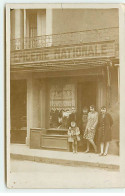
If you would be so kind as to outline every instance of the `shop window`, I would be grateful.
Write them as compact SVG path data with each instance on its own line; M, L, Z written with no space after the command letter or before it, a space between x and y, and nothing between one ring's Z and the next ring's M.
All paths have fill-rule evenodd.
M53 128L68 128L68 118L71 113L72 109L72 108L76 108L76 104L75 95L76 95L75 86L74 84L68 84L60 85L62 84L57 84L55 85L51 85L50 90L50 127Z

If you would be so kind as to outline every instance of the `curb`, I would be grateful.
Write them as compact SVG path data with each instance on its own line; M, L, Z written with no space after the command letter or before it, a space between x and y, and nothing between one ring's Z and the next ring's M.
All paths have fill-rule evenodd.
M24 160L38 162L50 164L54 164L66 166L80 167L85 166L96 167L108 169L119 170L119 165L112 164L98 163L83 161L75 161L71 160L59 159L55 159L44 157L31 156L29 155L15 154L11 153L10 156L10 158L20 160Z

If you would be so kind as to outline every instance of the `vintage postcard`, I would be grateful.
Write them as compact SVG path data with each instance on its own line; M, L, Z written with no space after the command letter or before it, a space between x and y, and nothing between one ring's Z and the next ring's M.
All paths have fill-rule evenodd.
M6 7L6 132L7 136L6 140L7 168L7 187L12 188L70 188L74 189L93 188L121 188L125 186L125 159L124 150L125 146L124 121L124 92L123 87L125 84L124 76L125 66L124 67L125 59L124 55L125 41L124 6L119 4L82 4L7 4Z

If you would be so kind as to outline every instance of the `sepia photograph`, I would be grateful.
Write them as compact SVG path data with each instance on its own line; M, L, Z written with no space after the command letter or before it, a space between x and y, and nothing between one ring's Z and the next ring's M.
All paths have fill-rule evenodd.
M122 187L123 183L120 170L120 133L120 51L119 47L120 43L120 19L119 17L121 9L119 4L61 4L7 4L6 7L6 63L6 73L7 115L6 119L7 167L7 186L10 188L55 188L65 189L69 188L73 189L94 188L115 188Z

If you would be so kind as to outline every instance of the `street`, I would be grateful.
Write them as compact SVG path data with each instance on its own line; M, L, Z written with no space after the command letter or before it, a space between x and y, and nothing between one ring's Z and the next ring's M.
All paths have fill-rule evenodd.
M47 164L43 163L28 161L17 160L11 159L11 171L9 179L10 183L8 185L9 187L14 188L102 188L107 187L105 188L120 186L120 172L118 171L99 168L87 167L88 166L82 167L63 166L61 165Z

